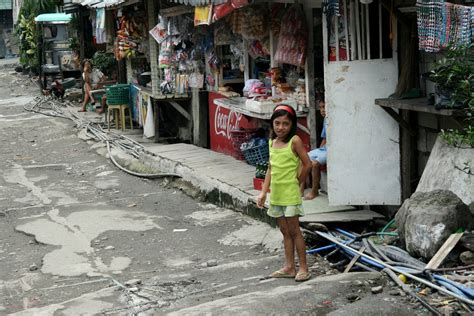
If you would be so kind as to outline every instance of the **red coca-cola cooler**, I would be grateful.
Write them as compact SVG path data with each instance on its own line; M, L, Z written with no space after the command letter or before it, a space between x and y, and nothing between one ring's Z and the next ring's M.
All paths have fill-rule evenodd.
M240 156L232 141L232 131L237 130L255 130L263 126L261 119L251 117L243 114L215 104L213 100L227 97L215 92L209 92L209 114L210 136L210 146L211 150L236 157ZM307 150L310 151L310 135L300 129L298 129L297 134L302 140ZM298 124L306 128L307 130L307 121L306 117L298 118ZM269 122L267 122L268 127Z

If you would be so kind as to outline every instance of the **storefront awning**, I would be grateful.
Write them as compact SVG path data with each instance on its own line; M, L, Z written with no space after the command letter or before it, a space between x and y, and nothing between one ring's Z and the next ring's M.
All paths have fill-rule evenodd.
M210 4L220 4L225 3L228 1L226 0L170 0L170 2L180 3L181 4L185 5L198 6L202 6Z
M41 14L34 18L36 23L42 22L59 23L67 23L71 20L72 16L73 15L61 13L48 13L46 14Z

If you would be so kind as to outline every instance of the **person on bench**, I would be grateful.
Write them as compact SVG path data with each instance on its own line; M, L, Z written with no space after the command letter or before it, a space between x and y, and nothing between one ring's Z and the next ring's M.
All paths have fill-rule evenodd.
M325 103L324 95L322 95L319 101L319 108L321 115L324 119L323 123L323 127L321 135L322 141L319 147L310 151L308 154L312 164L311 172L312 178L312 186L311 191L307 193L304 197L307 200L311 200L317 197L319 193L321 175L321 171L325 168L327 161L326 137L327 123Z

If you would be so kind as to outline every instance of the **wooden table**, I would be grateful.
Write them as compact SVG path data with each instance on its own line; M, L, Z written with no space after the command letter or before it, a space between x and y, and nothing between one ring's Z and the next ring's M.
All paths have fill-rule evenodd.
M172 94L167 95L160 95L152 96L153 100L154 100L153 105L153 110L155 115L154 120L155 118L155 142L159 142L160 137L159 134L159 107L165 104L171 105L177 112L187 119L189 128L192 128L193 119L192 115L181 106L178 102L187 101L191 101L191 96L186 94L182 95Z
M416 131L411 127L407 121L402 118L400 114L395 111L394 109L406 110L410 111L426 113L430 113L436 115L447 116L452 118L459 124L456 118L463 117L467 114L463 109L436 109L434 105L430 105L427 98L403 99L392 99L386 98L384 99L375 99L375 104L379 106L405 129L413 136L416 134Z

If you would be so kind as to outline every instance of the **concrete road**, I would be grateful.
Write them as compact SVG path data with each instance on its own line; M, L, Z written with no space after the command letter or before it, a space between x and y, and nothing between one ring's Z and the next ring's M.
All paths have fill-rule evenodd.
M4 69L0 75L0 314L31 315L67 315L184 314L244 314L248 315L275 314L300 314L367 315L406 315L419 312L385 292L375 295L370 293L370 288L385 281L376 273L358 273L331 275L315 278L303 284L296 284L292 279L267 279L267 275L282 265L281 237L278 231L235 212L195 201L178 190L163 185L162 180L148 180L131 176L120 171L106 158L97 154L90 144L77 137L78 131L70 121L23 111L23 106L40 90L27 78ZM355 304L349 301L348 294L357 297Z

